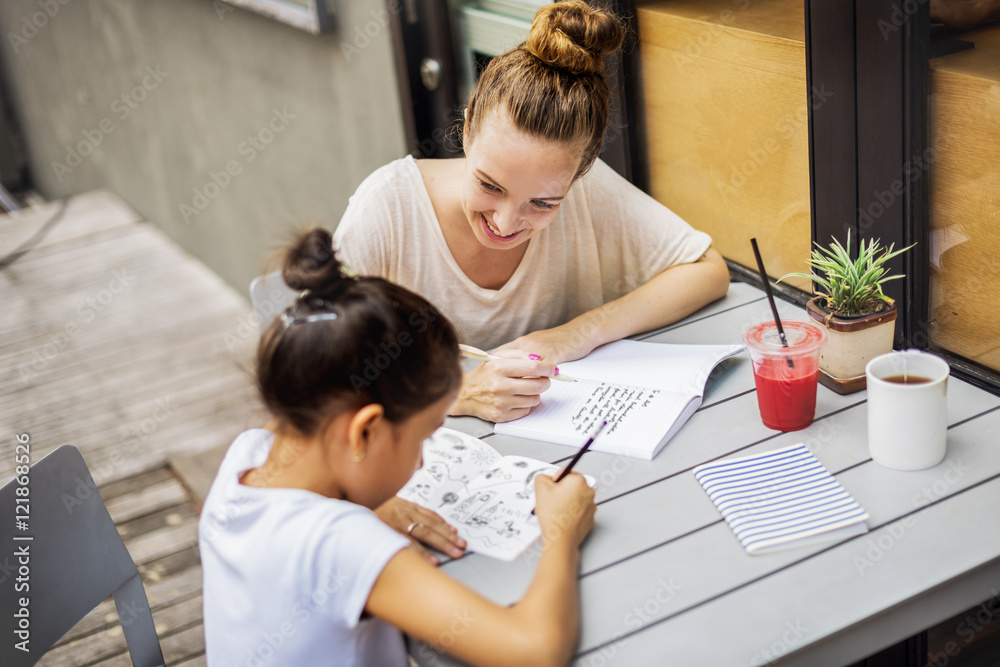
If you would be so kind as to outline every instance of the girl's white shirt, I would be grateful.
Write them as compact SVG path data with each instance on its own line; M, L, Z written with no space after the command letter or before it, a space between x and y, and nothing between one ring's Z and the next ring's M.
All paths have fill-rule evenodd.
M401 631L375 618L360 619L374 582L390 559L410 542L385 524L368 508L301 489L264 489L240 484L240 473L263 464L273 443L274 433L263 428L242 432L230 447L206 499L198 528L203 572L204 619L207 660L214 667L262 667L266 665L406 666L407 658Z

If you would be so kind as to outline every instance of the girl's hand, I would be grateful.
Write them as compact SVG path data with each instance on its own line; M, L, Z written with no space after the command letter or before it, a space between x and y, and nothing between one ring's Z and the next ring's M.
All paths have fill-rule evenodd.
M556 372L556 366L548 361L530 359L528 351L508 349L493 353L503 358L484 362L472 371L463 374L462 386L457 399L449 413L455 415L470 415L494 422L512 421L524 416L540 402L540 394L550 387L550 379Z
M539 474L535 478L536 505L535 509L542 531L542 537L546 546L569 540L568 544L576 549L593 528L596 509L594 489L589 486L583 476L577 473L571 473L557 483L550 476Z
M559 327L533 332L520 337L498 348L494 354L509 350L522 350L533 354L545 361L557 364L582 358L588 355L596 346L583 332L575 330L568 325L564 325Z
M462 557L466 544L465 540L459 537L456 530L435 512L397 497L393 497L374 510L376 514L384 523L410 538L414 550L432 564L437 565L440 560L423 547L422 543L455 558ZM407 529L414 523L420 524L407 535Z

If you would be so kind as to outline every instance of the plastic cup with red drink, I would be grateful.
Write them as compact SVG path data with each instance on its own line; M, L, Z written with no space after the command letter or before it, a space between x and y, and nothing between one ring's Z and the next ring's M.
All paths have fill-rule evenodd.
M743 340L750 353L757 392L758 404L764 426L781 431L793 431L803 429L812 423L815 412L818 373L819 351L826 338L824 329L808 322L781 320L788 346L783 346L775 322L769 321L752 326L743 332Z

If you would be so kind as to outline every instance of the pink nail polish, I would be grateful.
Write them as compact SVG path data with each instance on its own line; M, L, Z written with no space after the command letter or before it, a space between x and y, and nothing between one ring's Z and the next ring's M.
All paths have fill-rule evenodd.
M554 370L554 376L558 376L560 372L558 367L557 366Z
M539 355L535 354L530 354L528 359L535 360L540 360L543 358Z

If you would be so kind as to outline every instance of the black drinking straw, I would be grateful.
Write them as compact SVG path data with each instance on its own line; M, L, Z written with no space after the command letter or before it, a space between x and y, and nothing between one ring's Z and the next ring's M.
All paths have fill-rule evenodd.
M786 338L776 306L771 288L757 244L756 238L751 238L751 243L760 275L768 301L770 305L782 345L787 348L788 344ZM793 360L789 357L785 357L790 368L794 367Z

